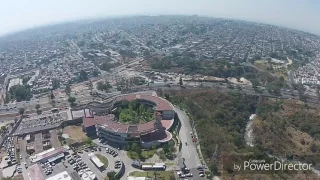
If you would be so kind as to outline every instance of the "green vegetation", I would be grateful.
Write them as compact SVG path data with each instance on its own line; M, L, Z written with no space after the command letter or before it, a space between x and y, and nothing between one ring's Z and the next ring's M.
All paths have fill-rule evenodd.
M116 64L107 62L103 62L100 66L100 69L104 71L111 71L109 70L113 68L117 65Z
M97 89L101 91L104 91L109 92L109 89L113 87L109 84L110 83L106 81L104 84L102 81L98 81L100 82L97 82Z
M170 159L170 160L174 158L175 156L175 154L174 154L176 151L175 144L173 140L170 140L170 141L164 144L163 143L162 149L158 154L159 158L163 160Z
M71 106L75 106L76 104L75 105L76 99L75 97L69 97L68 99L68 103L69 102Z
M119 107L115 113L116 117L117 116L121 123L126 123L130 122L134 124L143 123L151 121L155 119L152 108L139 103L135 100L129 102L125 102L125 100L120 107Z
M106 176L104 180L118 180L120 179L116 177L116 172L112 171L113 172L108 172L107 174L107 178Z
M27 76L22 79L22 83L23 85L27 85L28 81L32 78L29 76Z
M242 162L246 159L263 159L267 162L273 162L275 159L269 157L266 153L286 157L289 159L297 158L304 162L313 163L315 167L320 167L318 166L320 151L320 124L318 120L320 117L318 108L293 100L282 100L259 97L237 93L221 93L215 90L194 90L181 92L175 91L166 91L163 93L165 97L180 107L188 112L191 119L194 123L194 127L197 131L197 141L201 146L202 154L212 174L217 175L222 174L223 178L234 177L233 164ZM296 175L281 171L270 174L257 175L247 174L241 174L241 178L250 179L295 179ZM244 139L245 128L251 113L255 113L257 115L253 122L253 128L255 139L255 147L246 146ZM306 154L311 155L310 158L302 155Z
M138 171L134 171L130 173L129 176L140 177L145 177L152 178L160 180L174 180L176 179L174 174L173 171L154 171L144 172Z
M40 105L38 104L36 104L35 109L36 109L36 113L39 115L42 114L42 110L40 109Z
M93 145L93 142L91 138L87 138L87 141L86 139L85 144L89 145L89 146Z
M100 75L100 71L98 70L94 70L92 73L93 77L98 77Z
M86 71L82 70L81 70L78 77L78 82L82 82L88 80L88 73Z
M9 91L9 95L8 93L7 95L10 100L17 100L18 102L23 101L29 101L32 97L32 95L31 91L30 86L26 85L15 85L11 87Z
M129 158L134 159L139 159L143 156L141 156L142 150L139 144L135 143L132 143L131 146L126 146L125 149L127 152L128 150L127 154Z
M24 114L25 110L24 108L19 108L19 114L22 115Z
M125 149L127 152L127 156L132 159L133 159L137 160L135 159L145 160L150 158L154 155L156 151L155 149L147 150L148 149L142 150L139 144L137 143L132 143L130 147L130 145L125 147Z
M156 151L157 150L143 150L141 154L142 159L148 159L153 157Z
M100 154L96 154L97 158L104 164L104 168L107 168L108 166L108 159L104 156Z
M69 97L71 92L71 88L70 84L67 84L65 88L65 92Z
M216 166L214 164L218 161L213 154L229 155L232 153L239 153L247 151L244 141L244 136L245 128L249 118L250 114L255 112L257 100L256 96L245 95L241 93L220 93L214 90L199 90L197 91L188 91L181 93L182 92L172 91L164 94L165 98L185 109L190 113L191 120L194 121L195 127L198 133L198 140L201 146L202 153L205 159L211 168ZM214 171L214 167L212 171Z
M60 80L58 79L53 79L52 82L52 89L54 90L60 88Z

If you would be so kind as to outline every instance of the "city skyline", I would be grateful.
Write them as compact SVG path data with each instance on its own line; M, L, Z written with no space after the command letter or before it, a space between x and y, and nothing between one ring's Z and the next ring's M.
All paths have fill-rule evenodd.
M176 0L172 2L168 0L150 2L146 0L138 0L133 2L126 0L113 1L107 0L81 1L70 0L67 2L60 0L52 1L50 0L43 2L39 0L33 0L26 2L21 2L18 0L3 2L0 8L0 22L2 22L2 27L0 30L0 35L4 35L10 33L45 25L85 19L102 18L110 16L133 15L191 15L196 14L200 16L204 16L242 20L257 22L281 26L304 31L320 35L320 26L316 22L320 22L320 14L317 10L317 7L320 7L320 2L313 0L304 1L300 0L296 0L292 1L286 0L277 1L273 0L256 2L252 0L244 0L240 3L235 0L227 0L229 1L217 0L212 1L206 0L191 0L187 2L180 0Z

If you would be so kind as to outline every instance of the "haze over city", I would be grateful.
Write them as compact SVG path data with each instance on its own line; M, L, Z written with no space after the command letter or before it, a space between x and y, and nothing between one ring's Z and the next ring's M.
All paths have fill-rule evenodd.
M0 35L12 32L47 24L83 19L94 18L98 18L110 16L129 15L164 15L169 14L186 15L199 14L197 15L245 20L265 23L283 26L313 33L320 34L320 18L320 13L318 10L320 7L320 2L316 0L262 0L258 1L252 0L244 0L240 1L236 0L177 0L173 1L169 0L154 1L146 0L119 0L115 1L111 0L94 0L90 1L82 0L48 0L44 1L38 0L23 1L19 0L13 0L11 1L2 1L0 8L0 20L1 24Z
M0 118L0 180L188 180L259 179L300 180L320 179L320 120L320 16L318 0L150 0L63 0L11 0L0 4ZM276 167L280 161L284 168Z

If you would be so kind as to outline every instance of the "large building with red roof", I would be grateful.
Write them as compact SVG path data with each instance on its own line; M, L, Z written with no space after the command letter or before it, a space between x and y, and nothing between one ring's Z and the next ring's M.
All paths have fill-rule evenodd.
M101 137L112 143L115 143L121 146L130 143L135 142L139 142L144 147L149 147L155 144L168 141L173 137L169 131L174 122L174 118L175 114L174 107L170 102L162 98L155 95L143 94L127 94L125 95L120 95L116 97L112 108L115 108L121 105L122 103L134 100L141 104L144 104L148 106L153 108L155 115L155 119L151 121L141 124L123 124L118 121L115 116L110 109L107 115L99 115L92 113L93 115L88 117L84 117L83 122L83 127L88 135L96 133Z

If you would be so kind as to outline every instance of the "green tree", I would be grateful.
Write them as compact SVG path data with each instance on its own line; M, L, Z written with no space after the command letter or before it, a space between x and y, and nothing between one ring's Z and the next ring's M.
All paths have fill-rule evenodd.
M60 80L58 79L53 79L52 82L52 89L54 90L60 88Z
M9 91L10 97L11 95L10 99L15 99L19 102L24 100L28 100L27 101L31 99L32 95L30 87L27 85L14 85L16 86L12 86Z
M91 138L87 138L87 140L85 142L86 144L91 145L93 144L93 142Z
M92 74L94 77L98 77L100 73L98 70L94 70L92 73Z
M182 86L183 86L183 81L181 76L179 80L179 85Z
M212 174L216 175L220 175L219 174L218 166L214 163L211 163L209 166L209 170L213 173Z
M65 88L65 92L69 97L71 92L71 88L70 84L67 84Z
M40 105L38 104L36 104L35 109L38 110L40 109Z
M101 91L105 90L104 89L104 85L103 82L99 81L98 83L97 81L97 89Z
M88 80L88 75L86 71L85 70L81 70L80 72L79 79L80 81L84 81Z
M72 107L73 106L75 105L76 98L74 97L70 97L69 96L68 101Z
M139 146L137 143L132 143L130 150L136 152L136 151Z
M256 79L254 79L250 82L252 83L252 87L255 88L258 86L260 86L260 82Z
M92 94L93 85L92 81L89 81L90 94L91 93Z
M42 110L40 109L39 109L35 112L39 115L41 115L42 114Z
M24 108L19 108L19 114L22 115L24 114L25 110Z
M116 65L108 62L105 62L101 64L100 69L104 71L111 71L109 70L115 67L115 66Z

